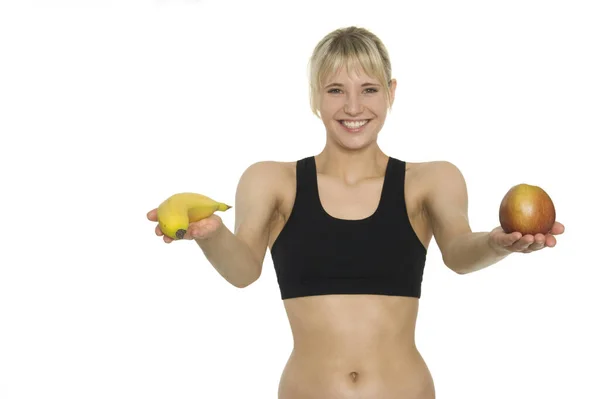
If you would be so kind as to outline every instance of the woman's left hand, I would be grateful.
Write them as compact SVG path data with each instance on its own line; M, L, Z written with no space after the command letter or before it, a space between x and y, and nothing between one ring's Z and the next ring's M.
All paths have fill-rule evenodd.
M529 253L540 250L547 247L554 247L557 243L555 236L563 233L565 229L564 225L558 222L555 222L550 232L546 234L536 234L535 236L530 234L523 234L519 232L515 232L508 234L503 231L502 227L498 226L490 232L489 239L489 244L500 252L514 252Z

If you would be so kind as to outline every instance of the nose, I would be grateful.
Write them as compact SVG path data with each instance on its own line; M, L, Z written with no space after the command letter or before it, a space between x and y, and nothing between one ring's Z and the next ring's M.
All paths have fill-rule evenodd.
M360 114L363 110L363 106L360 100L360 97L356 94L351 93L347 95L345 104L344 109L345 112L350 115L355 115Z

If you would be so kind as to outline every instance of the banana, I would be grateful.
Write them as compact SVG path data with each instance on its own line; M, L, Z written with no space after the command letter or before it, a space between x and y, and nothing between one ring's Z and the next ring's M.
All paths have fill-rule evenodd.
M174 239L182 239L184 235L187 231L190 223L209 217L216 211L226 211L232 207L224 203L218 202L204 195L190 192L185 192L172 195L160 204L157 210L157 217L160 228L164 234Z

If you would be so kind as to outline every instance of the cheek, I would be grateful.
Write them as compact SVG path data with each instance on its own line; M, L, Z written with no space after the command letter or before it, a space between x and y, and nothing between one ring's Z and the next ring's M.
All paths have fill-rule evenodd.
M387 107L385 98L381 96L375 96L377 97L372 97L368 99L365 103L367 106L367 104L373 109L378 109L378 110L382 109L386 109Z
M321 104L321 114L324 115L329 115L327 116L333 115L336 111L336 105L331 101L322 101Z

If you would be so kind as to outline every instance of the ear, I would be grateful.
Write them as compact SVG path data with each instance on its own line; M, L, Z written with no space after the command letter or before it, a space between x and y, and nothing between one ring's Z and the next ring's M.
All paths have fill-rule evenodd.
M390 108L393 104L395 99L395 93L397 85L397 83L396 79L391 79L388 84L388 90L390 90L390 93L391 101Z

